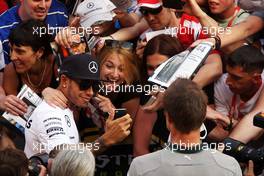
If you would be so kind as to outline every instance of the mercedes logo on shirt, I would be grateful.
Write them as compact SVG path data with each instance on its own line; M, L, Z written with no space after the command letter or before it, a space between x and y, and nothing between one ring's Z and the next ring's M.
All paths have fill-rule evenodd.
M94 7L94 3L93 2L89 2L87 5L87 8L90 9Z
M71 124L70 119L68 115L66 115L64 116L68 127L71 127Z
M91 73L97 73L98 69L98 66L96 62L92 61L90 62L88 67Z

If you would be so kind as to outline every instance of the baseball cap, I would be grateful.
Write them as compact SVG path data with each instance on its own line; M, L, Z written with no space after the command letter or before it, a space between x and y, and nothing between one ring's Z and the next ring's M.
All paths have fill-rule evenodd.
M159 1L161 0L138 0L138 6L141 7L145 7L155 9L161 6L163 4Z
M64 74L70 78L72 79L89 80L100 80L99 69L99 65L97 60L93 59L91 55L87 54L80 54L76 55L72 55L65 58L64 59L61 66L60 70L60 74Z
M81 19L80 20L81 26L85 27L89 27L93 25L95 22L100 21L112 21L112 20L115 15L115 13L113 13L113 10L117 7L109 0L86 0L84 1L78 5L76 12L77 15L80 16Z

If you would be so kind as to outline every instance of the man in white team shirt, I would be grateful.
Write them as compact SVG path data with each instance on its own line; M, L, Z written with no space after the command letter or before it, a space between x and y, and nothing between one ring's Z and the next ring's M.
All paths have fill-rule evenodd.
M91 56L87 54L82 54L78 55L75 55L65 58L60 69L60 83L57 90L61 91L68 100L68 108L64 109L57 107L50 106L45 100L37 107L27 122L25 130L26 145L24 150L27 156L30 157L35 154L43 152L49 153L54 147L63 144L77 144L79 141L79 136L76 125L74 120L73 111L77 107L85 107L94 94L95 89L97 89L99 84L99 69L97 61L91 58ZM123 123L114 124L118 119L114 120L111 126L107 126L108 122L106 122L107 129L104 135L99 138L98 143L93 143L94 146L89 147L97 147L97 150L100 150L99 147L106 147L122 140L130 133L129 131L131 120L128 114L123 117Z

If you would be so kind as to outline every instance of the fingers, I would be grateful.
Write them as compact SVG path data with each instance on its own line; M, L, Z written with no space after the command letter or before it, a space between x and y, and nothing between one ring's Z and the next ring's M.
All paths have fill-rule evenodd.
M121 124L122 123L124 125L130 125L132 122L132 120L129 114L126 114L126 115L120 118L114 120L113 122L117 124Z
M96 97L93 98L98 102L99 109L100 108L102 111L107 112L110 114L113 114L114 116L114 110L115 108L110 99L101 95L97 94Z
M140 57L138 58L142 58L145 47L147 43L146 41L142 41L138 42L136 49L136 54Z
M40 172L38 176L46 176L47 172L47 169L42 165L38 165L39 169L40 167Z
M149 112L154 112L162 108L163 108L163 100L164 92L158 92L158 94L156 94L156 99L152 104L148 106L144 106L143 109L144 111Z
M15 96L14 95L10 95L6 97L4 104L6 111L14 115L22 115L26 113L27 111L27 105L21 100Z
M245 176L254 176L254 164L252 160L249 160L246 173Z
M62 46L68 48L70 48L72 42L71 40L72 36L70 28L64 28L56 35L55 39L56 43L57 43Z
M80 17L75 16L77 17L73 17L69 23L69 26L74 27L79 27L80 25Z
M54 107L56 106L61 108L64 109L68 106L67 104L68 100L67 99L62 92L56 89L48 88L47 88L43 90L42 94L45 101L50 105Z

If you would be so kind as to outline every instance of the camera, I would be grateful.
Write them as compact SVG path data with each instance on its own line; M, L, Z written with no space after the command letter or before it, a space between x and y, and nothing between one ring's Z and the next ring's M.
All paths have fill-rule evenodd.
M225 147L224 151L222 152L228 155L232 156L239 162L244 163L248 163L249 160L252 160L254 163L254 169L255 175L257 175L261 174L264 168L264 146L261 147L256 149L257 148L254 148L241 142L231 138L227 138L224 140L225 146L229 146L230 147ZM264 113L259 113L254 116L253 124L259 127L264 128Z
M47 168L49 156L47 153L40 153L35 155L34 154L31 158L30 156L29 162L29 166L28 170L29 172L29 176L38 176L40 172L40 167L37 165L42 165Z

